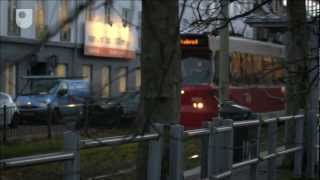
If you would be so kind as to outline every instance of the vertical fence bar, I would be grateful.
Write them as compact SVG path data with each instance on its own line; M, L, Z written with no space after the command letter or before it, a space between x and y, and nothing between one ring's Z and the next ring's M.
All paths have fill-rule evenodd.
M3 124L4 122L3 127L3 143L6 143L7 141L7 107L5 104L3 107Z
M217 165L215 159L214 160L214 156L216 153L215 142L215 138L214 133L215 135L215 131L214 127L215 127L217 122L208 122L209 135L208 140L208 165L207 169L208 177L209 177L215 173L216 173L217 170L216 169Z
M50 104L50 102L47 107L47 136L50 140L52 137L52 119L53 113L52 108Z
M169 174L170 180L183 180L184 165L183 158L183 151L184 153L183 146L183 140L184 130L183 126L176 124L178 125L175 125L171 126L170 133L171 137L170 138L170 163Z
M277 133L278 129L277 125L278 121L273 121L275 122L270 122L268 125L268 154L276 153L277 143ZM274 157L267 160L269 162L267 163L268 169L268 180L276 180L276 157Z
M306 136L307 136L305 144L306 145L305 149L306 155L306 177L309 178L315 178L316 174L315 176L316 155L316 151L315 147L316 143L316 134L317 118L317 114L314 110L310 110L308 113L307 119L305 119L306 121L306 131L307 129Z
M151 130L155 133L159 133L159 138L156 140L150 141L149 144L149 152L148 157L149 155L148 162L148 180L160 180L161 176L161 171L162 157L162 153L163 135L163 125L159 124L155 124L154 127L157 129L153 130Z
M74 154L74 158L73 160L65 161L64 164L64 180L80 180L80 137L79 132L75 131L68 131L64 133L64 151L67 152L71 152Z
M209 137L208 135L205 135L201 136L201 155L200 153L201 161L201 170L200 175L201 179L204 179L208 177L208 153L209 141ZM203 126L204 128L208 129L209 127L210 122L205 122Z
M256 128L256 141L255 150L252 152L256 153L254 154L254 158L258 158L260 154L260 145L261 131L262 121L262 117L263 116L259 115L259 123L257 127ZM257 171L258 163L257 163L250 165L250 180L257 180Z
M233 139L233 121L231 120L219 120L208 126L210 126L209 146L208 159L209 160L208 165L208 175L210 180L216 180L215 176L221 173L224 173L232 170L233 158L233 149L234 151L233 144L234 144ZM218 132L218 127L231 127L231 130L230 130L223 132ZM230 175L224 178L225 180L231 179L231 175Z
M303 135L304 123L303 119L306 117L299 117L301 118L293 119L293 120L297 121L295 122L296 126L295 125L296 130L295 139L295 146L302 146L303 144ZM301 149L303 150L297 151L294 154L294 170L293 174L296 178L300 178L302 174L302 169L303 155L303 151L305 150Z

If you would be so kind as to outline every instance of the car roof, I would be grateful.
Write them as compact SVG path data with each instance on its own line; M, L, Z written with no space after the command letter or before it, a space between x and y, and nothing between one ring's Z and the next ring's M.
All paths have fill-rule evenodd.
M0 92L0 97L5 98L3 97L8 98L10 99L12 97L8 94L3 92Z
M0 92L0 95L6 96L10 97L10 95L6 93L2 92Z
M53 76L45 75L43 76L25 76L21 77L24 79L31 80L46 80L57 79L57 80L61 79L66 80L71 79L69 80L73 79L71 80L75 79L80 80L84 78L85 77L79 76L69 77Z

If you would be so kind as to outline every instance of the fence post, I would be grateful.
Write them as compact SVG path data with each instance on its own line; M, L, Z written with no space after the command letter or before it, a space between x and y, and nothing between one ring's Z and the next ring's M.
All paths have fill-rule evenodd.
M155 124L154 127L157 129L153 129L152 132L155 133L159 133L159 137L157 140L153 140L149 142L149 152L148 157L149 155L148 162L148 180L160 180L161 176L161 172L162 154L163 134L163 125L159 124Z
M296 127L295 125L296 130L295 139L295 146L302 146L303 148L303 137L304 123L303 119L306 117L299 117L301 118L293 119L293 122L295 119L296 123L295 121ZM304 149L299 150L301 151L296 151L294 154L294 176L298 178L302 176L302 169L303 155Z
M47 136L50 140L52 136L52 119L53 113L52 108L50 104L50 102L47 107L47 115L48 113L47 122L47 132L48 130L47 134L48 132Z
M6 143L7 141L7 107L5 104L3 107L3 124L4 122L3 126L4 130L3 128L3 143Z
M315 147L317 143L316 140L318 139L316 138L317 132L317 113L314 111L316 110L311 110L306 114L308 114L307 117L309 119L305 119L306 125L306 131L307 129L306 136L307 136L305 144L306 145L305 150L306 158L306 177L309 178L315 178L316 174L315 175L316 156L316 151Z
M263 116L259 115L259 123L257 127L256 125L256 143L254 151L255 155L254 153L254 158L259 158L260 154L260 145L261 131L262 121L262 117ZM258 163L257 163L250 165L250 180L256 180L257 178L257 171ZM252 151L253 153L253 150Z
M277 149L277 137L278 125L277 127L278 120L271 122L268 125L268 154L275 154ZM268 161L267 165L268 169L268 180L276 180L276 156L273 157L267 160Z
M220 178L216 177L218 175L223 173L224 175L223 179L227 179L225 180L231 179L231 175L233 160L233 149L234 151L233 144L234 144L233 139L233 121L228 119L226 120L219 120L215 122L212 123L210 128L209 142L208 167L208 175L210 180L220 179L221 177ZM227 127L232 128L228 130L223 132L219 132L218 128L220 128L221 127Z
M64 133L64 151L66 152L70 152L74 154L74 156L73 160L65 161L64 164L64 180L80 180L80 136L78 131L68 131Z
M201 174L201 179L204 179L208 177L208 157L209 141L209 137L208 135L204 135L202 136L201 137L201 155L200 153L201 161L201 169L200 176ZM205 129L209 129L210 127L210 123L212 122L205 122L203 126Z
M170 180L183 180L184 165L183 158L184 149L183 146L183 141L184 129L182 125L176 124L174 125L172 125L170 129L170 157L169 174Z

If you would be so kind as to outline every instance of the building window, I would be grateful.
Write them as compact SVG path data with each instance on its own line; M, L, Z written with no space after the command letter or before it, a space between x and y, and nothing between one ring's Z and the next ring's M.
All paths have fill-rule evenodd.
M17 26L16 21L16 10L18 7L18 0L10 0L8 3L8 35L13 36L19 36L20 34L20 28Z
M106 0L104 9L105 11L105 23L112 25L110 24L112 24L111 15L111 9L112 5L110 1L108 0Z
M11 96L15 96L16 90L15 92L16 88L16 66L13 64L6 64L5 67L5 92L11 95Z
M142 43L141 38L142 36L141 35L142 31L141 33L142 27L141 29L142 25L142 15L141 11L139 11L138 16L138 48L142 49L141 48Z
M136 89L139 90L141 86L141 69L139 68L137 69L136 70L136 77L135 75L136 81L135 80L136 85Z
M123 25L126 26L130 23L131 14L131 10L128 8L122 8L122 17Z
M87 21L91 21L93 18L93 5L91 2L90 4L86 9L85 11L86 15L86 19Z
M61 1L60 10L60 14L59 12L60 18L60 23L63 24L69 16L69 10L70 12L69 3L70 3L69 0L63 0ZM71 27L70 23L66 24L65 24L60 32L60 40L63 41L70 41L71 37Z
M127 79L128 71L127 67L123 67L121 68L120 68L118 72L119 86L119 92L122 93L126 92L127 88Z
M92 69L91 65L83 65L82 68L82 75L85 80L87 80L91 81L92 77Z
M101 77L101 86L102 92L101 92L103 97L109 97L110 95L110 86L111 88L110 84L111 80L110 71L110 66L105 66L102 68Z
M45 24L45 4L44 0L37 0L36 11L36 15L35 20L36 18L36 37L40 39L44 37L47 31L47 28Z
M61 77L66 77L67 75L67 64L58 64L55 70L55 75Z

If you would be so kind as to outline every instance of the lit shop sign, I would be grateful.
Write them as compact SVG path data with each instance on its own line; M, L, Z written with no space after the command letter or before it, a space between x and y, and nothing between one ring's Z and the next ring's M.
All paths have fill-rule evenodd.
M128 26L124 27L122 22L118 23L114 22L112 25L106 24L99 22L86 22L85 35L85 41L84 54L87 55L102 57L109 57L127 59L135 59L135 52L134 41L133 36Z

